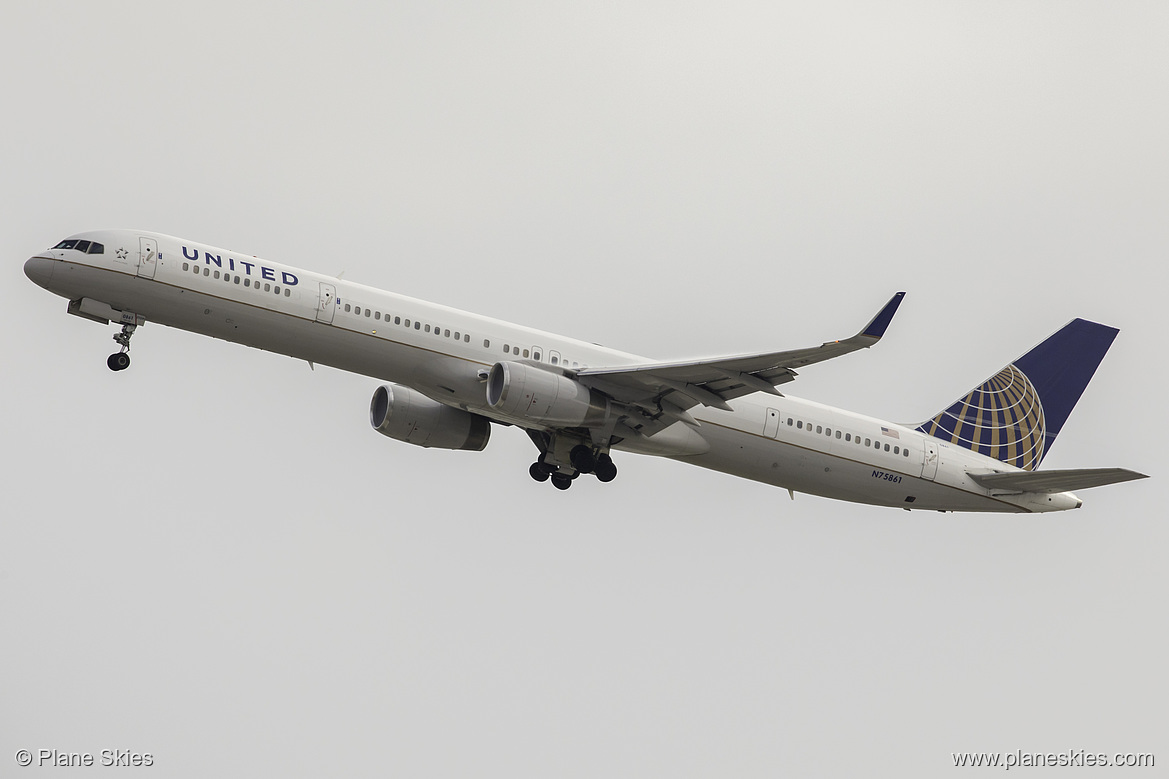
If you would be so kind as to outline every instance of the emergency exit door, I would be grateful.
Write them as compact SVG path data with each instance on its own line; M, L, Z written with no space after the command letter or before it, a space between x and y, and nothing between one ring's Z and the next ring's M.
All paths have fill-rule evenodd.
M777 438L780 425L780 413L778 409L768 408L766 418L764 432L764 436L768 438Z

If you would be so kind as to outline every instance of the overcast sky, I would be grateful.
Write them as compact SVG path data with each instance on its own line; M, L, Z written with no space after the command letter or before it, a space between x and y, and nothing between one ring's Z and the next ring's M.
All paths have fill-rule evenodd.
M318 3L6 3L0 30L0 246L7 261L0 288L16 312L3 329L0 423L6 445L0 545L0 765L11 766L16 749L134 750L155 756L151 776L944 776L956 751L1151 752L1169 766L1169 643L1164 404L1169 180L1169 6L1163 2L725 3ZM484 453L428 451L376 436L366 421L373 380L147 323L135 336L132 369L115 375L104 366L114 329L65 315L66 303L23 277L23 260L72 233L106 226L156 230L662 359L802 347L853 334L895 290L909 295L877 348L804 370L789 393L898 421L925 419L1077 315L1122 329L1044 467L1133 467L1154 478L1084 492L1082 510L1047 516L951 515L857 506L787 492L669 461L621 454L615 483L582 480L565 494L526 475L536 450L519 430L498 428Z

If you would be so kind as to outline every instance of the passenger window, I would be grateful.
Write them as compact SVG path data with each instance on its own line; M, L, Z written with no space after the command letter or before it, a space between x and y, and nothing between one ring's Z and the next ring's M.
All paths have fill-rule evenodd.
M846 432L845 437L845 441L847 442L851 442L851 434Z
M816 427L816 433L818 434L822 432L823 432L822 426L818 425Z
M534 350L533 354L533 358L538 361L542 358L541 357L540 352Z
M871 445L871 439L866 438L865 441L864 445L867 447Z
M490 347L490 343L489 339L484 339L483 344L485 349Z
M552 356L550 362L551 360L551 364L556 365L558 364L558 359L556 356Z
M239 285L242 278L237 275L235 275L233 280L234 284ZM287 288L285 291L287 295Z
M345 304L344 306L344 310L347 314L348 313L352 310L350 304Z
M528 349L524 349L522 353L524 358L527 358L529 355L529 351Z
M413 325L415 330L419 330L421 325L421 323L420 322L416 320Z
M893 448L893 452L895 455L900 454L900 447L898 446L894 446Z
M825 428L825 434L830 437L831 436L832 432L830 428Z
M213 278L217 280L218 279L220 278L220 272L221 271L217 270L213 272Z
M454 336L454 338L457 342L457 340L461 340L461 335L459 331L455 331Z
M269 283L265 283L264 286L264 291L267 292L271 291L271 286Z
M290 297L290 288L286 287L283 292L284 296L286 297ZM238 276L236 280L238 284Z
M184 262L182 266L182 270L185 272L189 270L189 263Z
M836 439L841 439L841 433L838 429L835 434Z
M468 343L470 342L470 338L469 334L464 334L464 340L467 344Z
M428 323L425 327L425 331L426 333L430 333L431 331L431 327Z
M279 286L277 284L273 289L274 294L279 295L281 291ZM368 311L367 314L368 316Z
M508 344L504 344L503 348L503 352L506 354L510 353L510 347Z
M909 455L909 449L905 448L902 453L903 457L908 457Z
M803 428L803 424L802 421L797 421L796 425L798 430Z
M889 452L890 450L890 445L886 444L884 444L884 448L883 446L885 452Z
M406 319L404 323L404 326L408 328L411 326L411 320L407 319Z
M380 311L376 312L375 311L374 319L376 320L380 320L381 318L381 312Z
M793 424L793 419L789 417L788 419L787 417L787 424L788 426L792 426Z

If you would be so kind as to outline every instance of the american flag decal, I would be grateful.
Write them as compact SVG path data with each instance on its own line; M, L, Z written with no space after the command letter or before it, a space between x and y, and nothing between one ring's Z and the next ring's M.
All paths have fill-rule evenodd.
M882 426L881 429L882 435L891 437L895 439L899 439L899 432L895 430Z

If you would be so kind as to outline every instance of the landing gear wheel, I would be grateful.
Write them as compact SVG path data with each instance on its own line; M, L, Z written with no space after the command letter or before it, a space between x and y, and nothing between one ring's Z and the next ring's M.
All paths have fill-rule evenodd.
M536 482L544 482L548 480L550 476L542 463L536 462L529 467L529 474Z
M615 479L617 475L617 468L608 454L602 454L597 460L595 471L595 475L600 482L606 483Z
M572 477L559 473L551 474L551 481L553 486L560 490L566 490L570 488L573 480Z
M130 363L130 358L128 352L130 348L130 340L137 327L135 324L124 324L120 332L114 335L113 339L118 345L122 347L121 352L113 354L107 359L107 366L114 371L120 371L126 369Z
M570 452L570 463L578 472L585 473L592 473L597 464L597 458L595 457L591 448L582 444L574 447Z

